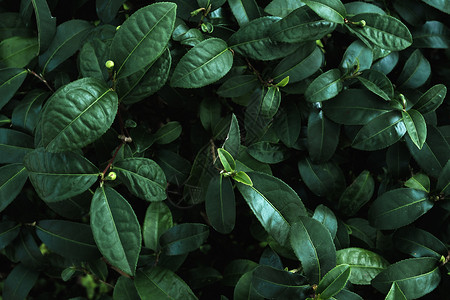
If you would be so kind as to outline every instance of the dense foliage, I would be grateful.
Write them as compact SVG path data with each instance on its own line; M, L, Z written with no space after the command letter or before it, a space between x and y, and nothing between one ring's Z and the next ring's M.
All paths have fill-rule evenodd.
M445 98L450 81L449 1L232 0L173 0L168 2L108 0L1 0L0 5L0 284L3 299L348 299L448 299L450 264L450 107Z

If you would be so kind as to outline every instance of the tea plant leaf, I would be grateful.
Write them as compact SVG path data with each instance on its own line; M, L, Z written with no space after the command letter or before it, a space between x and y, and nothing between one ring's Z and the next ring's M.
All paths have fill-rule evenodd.
M33 151L33 138L26 134L19 131L14 130L5 128L0 128L0 163L21 163L26 154Z
M386 296L385 300L407 300L403 292L398 285L397 282L394 281L392 284L390 289L387 295Z
M28 294L31 290L37 281L40 273L36 270L27 266L21 263L12 270L7 277L4 282L3 292L2 296L6 299L26 299Z
M260 17L260 13L259 8L255 0L227 0L232 12L236 19L240 27L241 27L253 20Z
M321 17L326 20L337 23L343 24L345 18L347 14L346 10L344 6L340 0L333 0L329 1L321 0L306 0L301 2L304 3L317 13Z
M429 61L424 57L419 49L416 49L410 56L405 63L404 67L397 80L400 87L405 88L417 88L423 85L427 80L431 74L431 67Z
M338 145L340 132L340 125L330 120L324 115L322 110L311 110L308 120L307 134L308 134L307 140L308 150L311 160L316 163L327 162L333 155Z
M19 68L5 68L0 70L0 93L2 96L0 99L0 109L2 109L9 101L20 87L25 79L28 73L26 70Z
M434 111L442 104L447 92L446 86L442 84L437 84L425 92L418 100L414 105L413 108L419 112L423 114Z
M206 191L205 207L208 218L213 228L217 231L223 234L227 234L231 232L235 226L236 210L235 198L231 180L222 176L214 176L209 183L207 193Z
M217 91L217 94L223 97L229 97L229 98L242 96L252 91L258 84L258 80L256 76L252 75L238 75L228 79L221 85Z
M341 80L342 75L340 69L332 69L316 77L313 82L309 85L305 92L305 97L308 102L319 102L331 99L332 98L339 94L343 87L342 78Z
M28 177L28 173L23 165L19 163L14 164L10 164L0 167L0 212L4 210L20 193Z
M56 19L51 14L50 8L45 0L31 0L35 14L38 32L38 40L39 46L38 44L37 54L41 53L47 49L51 43L56 32Z
M0 66L8 68L22 68L28 65L31 60L35 58L38 47L38 42L36 38L18 37L11 37L0 42Z
M359 76L357 78L365 87L377 95L384 99L388 101L394 97L394 90L392 84L385 74L382 73L375 70L366 70Z
M20 104L16 106L12 113L11 120L13 126L26 131L26 132L33 133L36 126L43 103L48 97L50 93L37 89L29 92L26 97L22 100Z
M112 21L116 16L117 13L119 9L125 1L126 0L96 0L95 2L97 15L104 23L108 23Z
M1 221L0 224L0 250L2 250L12 242L19 234L21 227L21 225L14 221Z
M209 229L206 225L198 223L182 223L184 224L179 224L172 227L163 233L160 238L160 243L162 251L166 254L171 256L184 254L193 251L197 249L207 240L209 233Z
M117 299L136 300L140 300L140 298L136 289L133 279L123 276L121 276L117 281L114 288L113 295L113 299Z
M317 287L316 292L320 299L327 299L339 293L346 285L351 273L351 269L349 265L342 264L335 267L331 270L322 278Z
M443 256L445 257L448 253L447 247L436 237L430 233L424 230L410 226L402 228L395 232L393 240L396 248L400 251L414 257L433 257L439 260Z
M148 207L145 216L143 227L143 238L145 246L155 251L158 251L160 247L159 243L159 239L162 234L167 230L173 226L172 214L168 206L163 202L152 202Z
M427 133L427 129L425 120L421 113L413 109L408 110L410 111L402 111L403 121L406 127L408 133L411 139L416 146L420 149L422 148L425 142Z
M351 185L347 187L340 197L339 202L339 209L346 215L351 216L357 213L359 209L363 207L371 198L374 192L375 182L369 171L365 170L361 172Z

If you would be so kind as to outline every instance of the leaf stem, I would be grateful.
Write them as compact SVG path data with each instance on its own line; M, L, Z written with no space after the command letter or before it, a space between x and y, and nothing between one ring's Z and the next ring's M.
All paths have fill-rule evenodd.
M47 86L48 89L53 93L54 91L48 83L44 78L42 75L38 74L35 72L29 69L27 69L27 71L36 77Z

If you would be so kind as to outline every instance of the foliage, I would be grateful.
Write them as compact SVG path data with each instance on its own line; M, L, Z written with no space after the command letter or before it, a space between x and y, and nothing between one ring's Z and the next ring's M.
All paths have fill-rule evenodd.
M447 299L450 280L450 105L445 100L450 77L449 56L450 37L448 1L234 0L161 1L85 0L2 0L0 6L0 276L3 299L336 299Z

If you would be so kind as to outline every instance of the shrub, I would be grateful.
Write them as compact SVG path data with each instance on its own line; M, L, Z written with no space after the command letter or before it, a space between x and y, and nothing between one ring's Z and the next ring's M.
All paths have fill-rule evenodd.
M7 0L0 2L0 236L2 292L4 299L188 299L413 299L447 299L449 282L450 204L450 111L445 99L450 73L448 54L450 35L448 24L449 5L444 1L390 1L288 0L107 1Z

